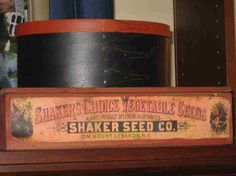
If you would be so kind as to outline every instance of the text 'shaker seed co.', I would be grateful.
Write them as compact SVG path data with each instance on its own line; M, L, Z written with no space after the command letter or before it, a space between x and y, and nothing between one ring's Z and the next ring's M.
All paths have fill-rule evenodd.
M54 93L43 92L41 88L37 94L37 89L31 92L27 90L22 89L18 92L9 90L2 94L1 99L2 104L1 108L6 107L2 121L5 125L6 139L1 140L2 148L11 149L30 149L65 148L117 147L122 146L130 147L135 146L203 145L214 144L228 144L232 143L232 121L231 92L219 90L216 93L209 90L198 93L192 93L191 90L182 92L181 89L176 88L176 92L165 92L163 90L158 94L158 88L154 89L148 89L149 93L132 93L136 90L131 88L126 90L118 88L115 92L101 93L87 92L83 89L64 89L63 94L60 89L48 89Z
M150 122L152 121L141 122L143 121L137 122L133 121L129 122L128 121L124 122L69 122L67 123L68 127L68 133L94 133L119 132L176 132L177 130L177 121L156 121Z

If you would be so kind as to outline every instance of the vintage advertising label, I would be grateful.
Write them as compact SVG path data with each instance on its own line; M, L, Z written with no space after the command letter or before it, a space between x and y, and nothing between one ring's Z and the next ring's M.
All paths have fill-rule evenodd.
M231 103L227 98L215 96L131 96L91 97L15 97L11 99L11 133L13 137L23 141L40 142L65 142L88 141L148 140L177 139L196 139L219 138L229 138L230 134L231 110Z

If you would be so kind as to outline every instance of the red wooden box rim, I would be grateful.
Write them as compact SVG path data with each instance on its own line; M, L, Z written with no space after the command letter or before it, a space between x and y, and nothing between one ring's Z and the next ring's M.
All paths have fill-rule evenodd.
M172 94L179 93L203 93L230 92L232 91L231 87L227 86L228 87L161 87L163 88L157 87L138 87L132 88L128 87L118 88L115 87L111 88L98 88L100 87L94 88L65 88L67 87L61 88L56 88L50 87L52 88L40 87L42 88L36 87L32 88L28 87L22 88L8 88L0 89L0 95L9 93L12 94L19 94L17 93L24 94L29 94L33 93L42 94L46 93L47 94L70 93L89 93L93 92L100 93L148 93L174 93Z
M165 37L170 37L170 26L165 24L160 23L140 21L122 20L97 19L70 19L68 20L58 20L38 21L30 22L17 25L16 34L17 37L38 34L58 33L75 32L111 32L130 33L151 34L155 35L159 35Z

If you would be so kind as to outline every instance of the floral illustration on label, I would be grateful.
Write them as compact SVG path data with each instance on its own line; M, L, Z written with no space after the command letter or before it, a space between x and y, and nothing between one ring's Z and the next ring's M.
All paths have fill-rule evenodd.
M32 110L32 105L30 100L26 98L20 101L14 101L16 102L12 103L11 114L11 124L12 134L14 137L21 138L27 138L32 136L33 134L32 114L31 112Z
M219 133L225 132L227 128L227 114L224 104L221 102L218 103L214 106L213 107L211 111L210 122L211 127L212 131L218 134Z

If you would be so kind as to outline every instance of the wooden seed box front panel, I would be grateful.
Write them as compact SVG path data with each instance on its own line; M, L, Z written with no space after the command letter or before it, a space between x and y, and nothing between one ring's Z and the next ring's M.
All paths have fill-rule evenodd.
M133 147L164 146L171 146L228 144L232 144L232 112L231 93L229 89L217 88L83 88L18 88L14 89L3 89L1 96L1 148L13 150L34 149L58 149L81 148Z

